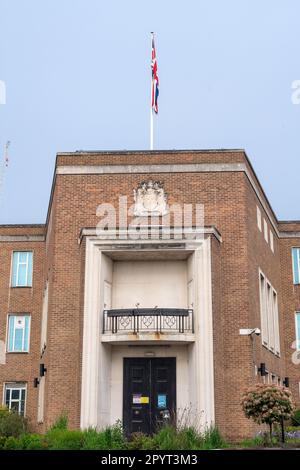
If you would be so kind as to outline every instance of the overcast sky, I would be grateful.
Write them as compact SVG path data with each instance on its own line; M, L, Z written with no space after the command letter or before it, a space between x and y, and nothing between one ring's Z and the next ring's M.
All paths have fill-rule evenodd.
M247 153L279 219L300 219L299 190L300 158L300 105L291 103L292 83L300 77L300 0L179 0L25 0L0 0L0 79L6 84L6 104L0 104L0 138L1 160L5 141L10 140L10 163L0 187L0 223L39 223L45 221L53 173L56 151L91 150L149 149L150 31L155 31L160 83L159 115L155 120L155 149L172 149L244 148Z

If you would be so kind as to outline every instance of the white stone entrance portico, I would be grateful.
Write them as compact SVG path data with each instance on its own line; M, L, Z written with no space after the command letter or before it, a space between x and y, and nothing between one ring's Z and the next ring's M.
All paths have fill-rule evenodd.
M86 240L85 286L81 400L81 428L94 427L101 428L122 419L123 387L123 358L128 357L175 357L177 370L176 395L176 405L179 412L185 408L193 409L200 418L200 425L205 426L214 423L214 378L211 267L211 237L216 236L219 240L219 234L212 228L206 228L201 237L190 240L185 239L151 240L121 240L109 234L106 239L98 237L95 230L83 229L82 235ZM103 310L108 309L133 309L138 303L140 308L165 308L192 309L194 317L193 331L184 332L174 331L157 333L150 330L133 334L129 331L113 333L103 330Z

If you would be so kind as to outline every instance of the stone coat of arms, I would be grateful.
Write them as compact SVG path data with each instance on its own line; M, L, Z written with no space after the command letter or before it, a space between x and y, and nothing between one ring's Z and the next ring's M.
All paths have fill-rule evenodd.
M149 180L141 182L137 189L134 192L134 216L149 216L153 215L162 216L168 214L169 210L167 202L167 196L164 190L163 185L161 182Z

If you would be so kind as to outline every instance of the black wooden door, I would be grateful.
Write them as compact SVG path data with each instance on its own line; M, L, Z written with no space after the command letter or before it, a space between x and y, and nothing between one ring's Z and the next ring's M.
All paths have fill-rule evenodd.
M157 428L175 417L176 403L176 358L124 358L124 365L123 390L123 422L126 433L141 432L148 434L153 433Z
M159 427L175 419L176 405L176 358L156 358L151 360L151 432L153 432Z

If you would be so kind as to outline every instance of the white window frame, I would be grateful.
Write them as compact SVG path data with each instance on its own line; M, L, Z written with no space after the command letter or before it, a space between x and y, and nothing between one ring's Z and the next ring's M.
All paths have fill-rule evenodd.
M264 223L264 237L267 244L268 242L268 225L266 220L265 218L263 219Z
M296 351L300 351L300 347L297 346L300 345L300 337L298 337L298 327L297 318L299 315L299 323L300 321L300 311L296 311L295 314L295 327L296 343Z
M300 247L298 246L293 246L291 250L292 263L293 277L293 284L295 285L299 285L300 283ZM295 271L294 267L293 250L296 249L297 249L297 261L298 275L299 281L297 284L295 281Z
M268 347L268 334L269 330L268 325L267 304L267 302L266 295L267 295L266 288L266 279L263 273L259 270L259 284L260 304L260 308L261 328L261 332L262 344L267 347Z
M30 350L30 345L31 325L31 314L27 313L21 313L23 314L15 313L10 313L7 315L6 342L6 352L9 354L29 354ZM24 350L25 336L25 331L23 332L22 349L20 350L16 350L15 347L15 332L16 328L14 328L13 339L13 350L9 350L9 319L11 316L16 317L23 317L25 320L25 317L29 317L28 334L28 350L26 351Z
M257 205L257 225L260 232L262 232L262 216L260 208Z
M262 345L266 347L271 352L280 358L280 333L279 322L278 299L278 295L271 283L259 268L259 288L260 308L261 330L261 337Z
M274 253L274 238L272 230L270 229L269 233L270 247L272 252Z
M267 297L267 304L268 326L268 348L273 352L274 352L275 340L274 323L274 319L273 298L273 293L272 286L268 280L266 285Z
M28 254L31 253L32 255L32 272L33 270L33 258L34 254L33 250L13 250L11 260L11 270L10 283L10 287L14 288L23 287L32 287L33 283L33 271L32 274L32 280L31 285L28 285L28 264L29 266L28 258ZM26 282L24 285L18 283L19 273L19 266L22 265L26 265ZM14 253L18 253L17 271L16 274L16 284L14 287L13 282L13 276L14 262L13 264L14 257ZM21 262L19 261L20 255L20 253L26 253L27 255L27 261L25 262Z
M275 354L279 357L281 353L280 342L280 337L279 320L278 299L278 295L276 290L272 287L273 292L272 293L272 305L273 311L274 331L274 346Z
M11 403L14 402L19 402L19 407L18 412L20 415L21 401L22 400L11 400L11 396L12 390L16 390L16 389L20 391L25 390L24 410L24 414L21 416L26 416L27 395L27 383L23 382L4 382L3 387L3 401L2 399L3 406L6 406L6 392L8 387L10 390L10 392L9 409L11 409Z

